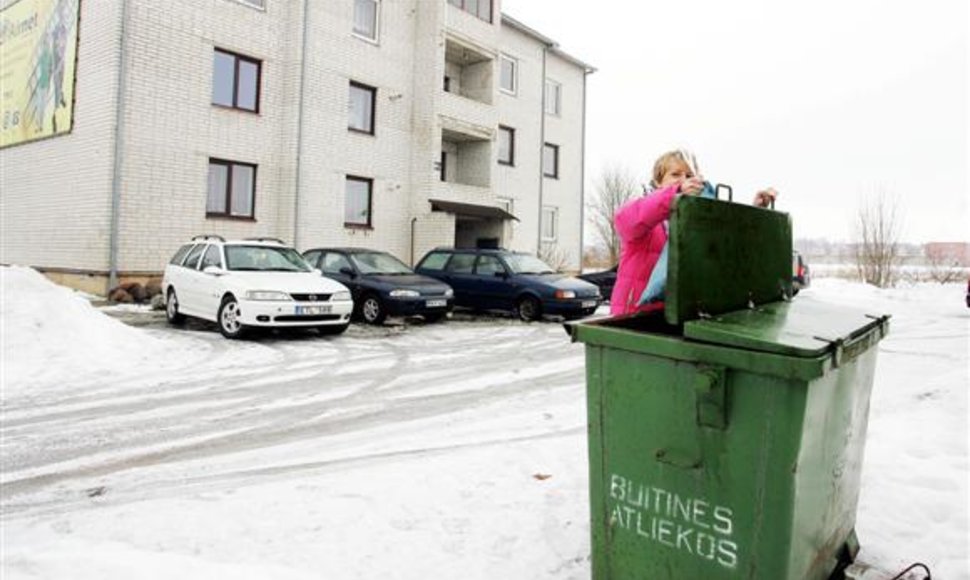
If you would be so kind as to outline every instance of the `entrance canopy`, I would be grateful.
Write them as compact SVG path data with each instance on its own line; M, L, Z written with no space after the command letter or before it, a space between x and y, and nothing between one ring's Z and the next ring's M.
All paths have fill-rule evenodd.
M432 211L439 211L466 216L472 216L482 218L488 218L520 221L517 217L501 208L494 206L463 203L449 201L430 199Z

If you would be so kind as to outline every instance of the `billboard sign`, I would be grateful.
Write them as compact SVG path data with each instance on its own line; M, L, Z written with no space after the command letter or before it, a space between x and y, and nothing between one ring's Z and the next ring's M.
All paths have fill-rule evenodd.
M79 12L80 0L15 0L6 3L0 11L0 112L0 148L68 133L72 130Z

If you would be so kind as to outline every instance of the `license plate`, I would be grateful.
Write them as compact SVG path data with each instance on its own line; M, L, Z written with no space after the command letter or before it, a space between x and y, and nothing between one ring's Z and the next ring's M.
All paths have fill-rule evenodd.
M447 305L447 301L444 299L438 299L434 300L428 300L425 305L430 308L439 307L444 307Z
M596 307L596 301L583 301L581 305L582 308L592 308Z
M295 315L314 315L327 314L331 312L331 305L307 306L296 305L295 308Z

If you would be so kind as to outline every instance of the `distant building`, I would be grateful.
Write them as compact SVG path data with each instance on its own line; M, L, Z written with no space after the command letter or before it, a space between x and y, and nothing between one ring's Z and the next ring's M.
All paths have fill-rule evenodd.
M970 267L970 243L960 242L932 242L924 244L924 253L927 260L940 265Z
M66 283L100 293L117 280L158 275L177 246L193 235L206 233L234 237L274 236L302 249L323 245L363 246L386 250L411 264L434 246L501 246L530 252L557 253L569 269L580 269L582 246L586 76L594 70L530 27L500 14L500 0L167 0L97 0L20 0L3 11L36 7L78 27L73 102L57 107L54 88L32 79L38 111L55 112L53 138L8 144L0 151L2 228L1 263L31 265ZM35 31L40 44L53 37L57 22L46 20Z

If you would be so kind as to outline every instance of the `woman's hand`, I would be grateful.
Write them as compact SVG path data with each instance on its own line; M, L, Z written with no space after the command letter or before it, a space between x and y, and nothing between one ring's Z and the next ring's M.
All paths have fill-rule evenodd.
M702 191L703 187L703 182L702 178L694 176L684 180L680 183L679 190L680 193L690 195L696 195Z
M753 205L764 208L768 207L776 200L778 193L774 188L767 188L756 193L753 201Z

